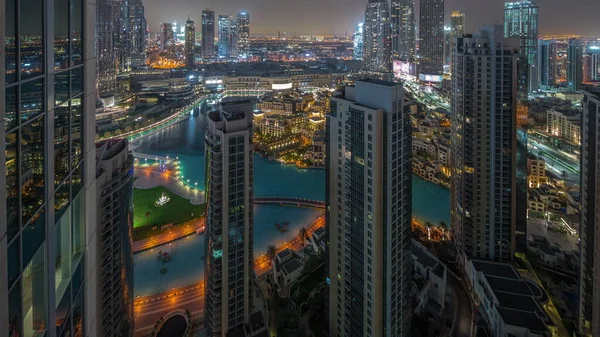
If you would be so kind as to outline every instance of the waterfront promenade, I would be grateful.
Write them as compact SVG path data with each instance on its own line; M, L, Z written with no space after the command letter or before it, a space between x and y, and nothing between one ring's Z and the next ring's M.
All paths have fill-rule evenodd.
M163 316L174 310L181 309L187 309L195 316L202 315L204 307L204 280L199 280L199 282L184 287L174 288L163 293L140 297L137 297L134 302L134 311L136 331L136 335L142 334L147 331L151 331L155 323ZM271 265L266 255L261 255L255 258L254 265L255 273L257 277L261 276L271 269ZM291 240L278 248L278 252L288 248L295 250L299 250L303 248L303 243L298 235ZM307 228L309 238L315 230L324 226L325 222L324 216L321 216Z

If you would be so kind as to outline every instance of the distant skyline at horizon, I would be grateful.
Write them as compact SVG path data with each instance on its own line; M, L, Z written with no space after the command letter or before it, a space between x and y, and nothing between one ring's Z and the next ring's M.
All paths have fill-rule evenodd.
M276 36L279 30L289 35L344 35L347 29L349 35L353 34L356 24L364 20L364 11L368 0L305 0L301 1L257 0L250 3L242 3L236 0L211 0L200 2L189 0L172 0L167 7L164 2L157 0L143 0L149 32L159 32L160 23L177 21L183 24L188 16L199 26L202 10L208 8L214 9L217 15L221 13L235 15L239 12L249 12L251 19L251 34ZM596 14L600 12L600 0L574 0L566 4L561 0L539 0L535 1L540 7L540 35L567 35L600 36L600 27ZM480 26L487 24L502 24L504 0L446 0L445 7L446 23L453 9L466 13L466 32L476 32ZM419 0L415 0L416 6L418 15ZM569 10L565 11L567 5Z

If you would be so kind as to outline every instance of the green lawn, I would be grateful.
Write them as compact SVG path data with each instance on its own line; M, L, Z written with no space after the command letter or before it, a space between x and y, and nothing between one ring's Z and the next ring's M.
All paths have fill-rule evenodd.
M199 205L192 205L189 200L183 198L169 192L165 186L159 186L151 189L140 189L134 188L134 228L146 226L159 226L170 223L177 224L196 218L204 214L205 208L205 204ZM170 202L161 207L156 207L154 204L159 198L164 191L170 198Z

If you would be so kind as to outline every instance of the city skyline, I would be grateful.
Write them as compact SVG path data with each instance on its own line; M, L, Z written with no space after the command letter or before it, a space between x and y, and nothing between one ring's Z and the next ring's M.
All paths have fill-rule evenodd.
M330 0L330 6L323 6L322 1L310 0L302 2L277 2L273 0L263 0L253 3L240 3L234 0L212 1L199 3L188 0L178 0L170 6L164 6L156 0L145 0L146 16L150 32L158 31L161 22L184 21L188 14L193 21L200 22L202 9L209 8L214 9L216 13L235 13L247 10L252 16L252 35L271 35L276 36L279 31L292 35L344 35L346 31L351 35L357 23L364 20L364 8L366 1L360 0ZM588 36L600 36L600 27L594 25L595 15L600 9L600 3L592 0L574 0L570 7L571 12L565 13L561 6L565 4L559 0L537 1L540 8L540 35L567 34L574 34ZM503 22L503 10L505 1L482 2L467 0L447 0L445 6L445 23L449 24L451 11L458 10L467 15L466 32L473 32L483 25ZM419 15L419 7L417 2L415 17ZM304 20L298 20L299 13L303 13ZM306 12L311 9L314 13ZM337 20L330 20L333 16Z

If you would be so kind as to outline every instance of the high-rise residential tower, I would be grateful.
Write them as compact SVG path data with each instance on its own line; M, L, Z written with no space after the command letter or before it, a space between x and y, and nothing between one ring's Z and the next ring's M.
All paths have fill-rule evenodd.
M444 64L450 64L452 53L452 44L458 36L462 36L465 32L465 13L456 10L451 12L450 20L451 18L450 26L444 28L445 33L444 54Z
M540 80L540 88L547 90L556 87L557 81L557 40L540 40L538 47L538 60Z
M96 2L79 0L68 2L45 0L32 3L21 3L20 12L15 2L3 2L1 15L3 28L0 32L2 76L0 83L0 117L4 125L0 128L0 217L0 336L104 336L100 329L102 300L98 286L100 251L88 243L95 241L100 234L97 229L95 193L96 175L95 118L96 87L95 30Z
M584 92L582 115L582 127L581 140L582 144L581 165L581 219L579 236L581 241L580 251L579 308L579 325L580 331L589 333L593 336L600 336L600 251L597 247L600 243L600 172L598 168L600 164L600 92Z
M226 14L220 14L218 21L218 43L219 57L224 57L222 58L230 57L231 39L231 34L230 29L231 19L230 15Z
M215 14L214 10L208 9L202 10L202 58L213 58L215 51L214 43L215 25Z
M348 86L331 98L331 110L327 117L326 212L327 257L326 264L329 288L326 306L329 317L329 336L410 337L410 320L412 308L409 296L412 276L411 233L411 132L410 115L401 84L378 80L360 80L353 86Z
M128 31L129 35L129 45L130 45L128 53L128 67L134 67L144 65L146 57L147 35L147 23L145 17L145 11L144 6L141 0L129 0L129 27Z
M596 82L600 81L600 46L596 45L587 46L585 54L586 58L584 62L584 82L590 82L588 81Z
M237 18L231 17L229 30L230 48L229 53L230 51L230 57L234 58L239 56L238 55L238 33L237 24L238 26Z
M582 42L578 39L574 38L570 38L568 42L567 51L567 87L569 90L576 91L580 90L583 82L583 47Z
M386 0L369 0L365 11L363 52L363 57L365 70L372 72L387 73L391 71L391 32L389 6Z
M406 61L414 61L416 52L415 41L415 5L413 0L391 0L391 26L392 48L391 54L393 58L397 58Z
M252 130L253 103L249 100L222 102L220 109L209 113L206 137L206 195L207 201L205 279L206 288L205 321L209 336L226 336L231 332L243 330L243 325L249 322L252 306L253 256L253 152Z
M166 50L168 46L174 45L175 39L173 28L173 25L170 23L162 23L161 26L161 43L163 50Z
M458 37L452 59L452 129L451 226L458 249L469 257L500 261L510 261L515 251L516 219L516 100L517 96L516 71L519 48L518 40L504 39L501 25L483 27L477 34L468 34Z
M419 40L419 68L418 66L419 79L423 81L440 81L443 74L444 36L444 0L420 0Z
M120 30L114 27L120 27L121 2L116 0L101 0L97 5L95 22L96 24L96 48L97 68L95 77L97 80L97 93L100 98L108 98L112 97L116 94L117 82Z
M195 62L195 42L196 38L195 27L195 23L188 18L185 25L185 43L184 47L185 57L185 63L187 67L193 67Z
M363 46L364 40L363 25L364 25L362 22L357 25L357 28L355 33L353 37L353 59L356 60L362 60L363 58Z
M520 55L525 58L520 64L520 67L525 67L519 73L520 98L526 99L528 94L538 89L539 85L538 67L537 63L539 19L539 8L535 2L528 0L520 0L515 2L509 2L505 3L504 12L504 37L509 38L515 38L520 40Z
M100 336L133 336L134 328L133 301L133 192L133 155L128 149L128 143L125 139L103 141L96 144L96 205L97 213L96 242L89 245L97 247L99 260L97 266L99 270L96 283L101 293L101 305ZM62 247L63 241L62 237L58 247ZM68 235L62 235L68 240Z
M248 57L250 53L250 16L246 11L238 13L236 30L237 34L237 46L238 56L244 57Z

